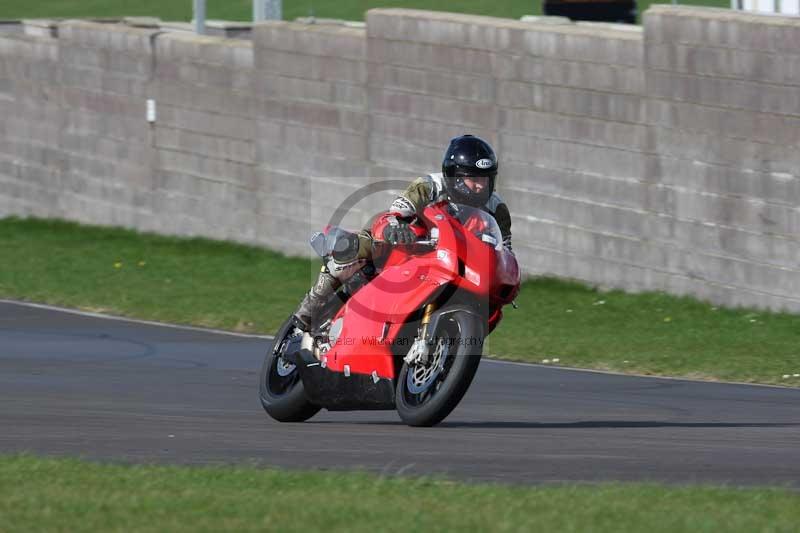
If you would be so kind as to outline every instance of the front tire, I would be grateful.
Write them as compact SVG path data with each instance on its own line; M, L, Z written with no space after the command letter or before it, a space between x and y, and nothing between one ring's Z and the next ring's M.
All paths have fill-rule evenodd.
M280 357L292 343L298 341L291 318L282 326L275 338L273 346L266 355L260 373L260 401L266 412L274 419L281 422L302 422L311 418L319 411L320 407L313 404L307 399L298 369L292 364Z
M395 398L397 410L402 420L410 426L429 427L437 424L449 415L461 400L471 384L481 360L485 328L483 322L478 316L463 310L457 310L450 313L444 312L433 335L434 343L428 363L410 365L404 361L398 379Z

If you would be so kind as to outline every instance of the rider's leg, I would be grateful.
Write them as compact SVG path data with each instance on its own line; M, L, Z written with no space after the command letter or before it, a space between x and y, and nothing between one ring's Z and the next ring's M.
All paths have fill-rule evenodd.
M294 315L297 327L305 331L309 330L314 319L329 299L339 288L345 282L364 266L372 254L372 238L369 232L363 231L349 239L345 238L340 239L334 244L332 257L328 258L326 263L322 268L314 285L304 298Z
M305 331L309 330L313 319L319 312L328 300L338 289L342 283L329 272L326 266L323 266L314 285L312 287L310 291L306 294L294 315L298 326Z

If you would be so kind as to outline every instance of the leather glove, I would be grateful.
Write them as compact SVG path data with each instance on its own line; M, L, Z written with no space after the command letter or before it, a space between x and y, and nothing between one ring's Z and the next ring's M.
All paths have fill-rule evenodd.
M401 220L394 219L389 221L389 224L383 229L383 236L384 240L393 245L400 244L410 244L416 242L416 235L410 227L409 224Z

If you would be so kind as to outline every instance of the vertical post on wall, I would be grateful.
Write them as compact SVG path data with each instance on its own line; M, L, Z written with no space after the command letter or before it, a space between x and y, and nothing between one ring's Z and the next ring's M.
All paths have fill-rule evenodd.
M267 20L282 20L282 0L253 0L253 21L256 22Z
M206 33L206 29L205 25L206 21L206 0L193 0L193 11L195 27L195 32L202 35Z

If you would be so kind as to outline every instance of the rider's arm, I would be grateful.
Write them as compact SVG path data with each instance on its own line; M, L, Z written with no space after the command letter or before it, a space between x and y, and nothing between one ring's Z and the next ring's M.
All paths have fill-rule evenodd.
M512 251L511 232L511 219L509 209L505 203L500 203L495 210L494 216L500 228L502 234L504 247Z
M411 183L394 201L387 212L381 214L374 220L371 229L372 235L379 239L383 236L386 229L394 219L404 224L410 224L411 230L419 237L424 236L425 232L424 228L414 224L417 217L431 201L434 191L434 187L430 179L418 178Z
M402 194L395 199L390 208L389 211L404 219L413 219L422 212L425 207L433 200L434 188L433 184L430 179L422 178L416 178L405 190Z

